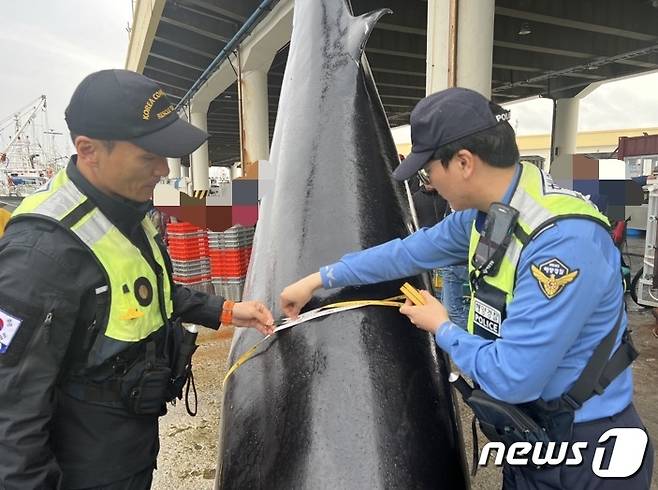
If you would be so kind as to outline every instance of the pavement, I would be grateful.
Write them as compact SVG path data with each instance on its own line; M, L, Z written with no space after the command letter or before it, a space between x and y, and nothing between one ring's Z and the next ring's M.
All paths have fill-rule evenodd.
M194 373L199 398L198 415L192 418L187 415L184 402L170 408L168 414L160 419L161 449L153 486L153 490L213 490L217 459L218 428L221 418L222 380L227 368L227 358L231 342L232 330L217 332L203 328L199 338L200 346L194 358ZM658 339L652 333L655 320L650 310L637 306L627 297L630 326L635 344L641 354L633 366L635 386L634 402L648 430L652 440L656 441L658 436ZM501 489L501 470L491 465L480 469L470 483L475 490ZM640 255L644 248L644 238L629 238L625 257L634 272L642 265ZM470 467L472 445L470 409L460 402L461 421L465 445L465 455ZM658 469L655 463L652 488L658 490ZM486 441L481 433L479 437L480 449ZM658 444L654 444L658 454Z

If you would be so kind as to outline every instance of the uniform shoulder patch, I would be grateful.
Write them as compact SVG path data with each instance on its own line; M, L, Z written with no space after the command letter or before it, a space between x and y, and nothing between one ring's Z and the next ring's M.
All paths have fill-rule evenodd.
M538 265L532 264L531 269L532 274L537 281L542 292L548 299L552 299L562 292L566 286L574 281L579 274L579 270L570 270L565 264L555 257Z
M22 320L9 314L0 308L0 354L4 354L9 347L22 322Z

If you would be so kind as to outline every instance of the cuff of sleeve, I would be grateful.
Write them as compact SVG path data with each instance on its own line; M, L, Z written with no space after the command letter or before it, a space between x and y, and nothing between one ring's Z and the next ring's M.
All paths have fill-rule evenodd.
M436 331L435 336L435 341L440 348L449 354L451 347L457 343L457 340L460 335L471 335L449 320L447 320L440 325Z
M321 267L319 272L320 272L321 277L324 289L331 289L339 286L339 285L336 279L336 268L341 264L335 263L330 265Z
M209 295L205 305L194 312L195 319L189 319L193 323L197 323L205 327L217 330L219 329L223 303L225 299L219 296Z

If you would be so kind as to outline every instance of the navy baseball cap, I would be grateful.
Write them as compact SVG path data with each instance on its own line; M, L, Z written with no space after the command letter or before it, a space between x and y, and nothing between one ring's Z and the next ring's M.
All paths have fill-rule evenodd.
M156 82L145 76L129 70L114 69L98 71L87 76L77 87L65 112L65 118L70 131L75 134L87 136L95 139L128 141L148 151L161 156L176 158L188 155L204 143L208 137L207 133L180 118L163 90Z
M455 87L440 91L424 98L416 105L410 116L412 151L394 171L393 176L398 181L407 180L431 160L436 150L443 146L465 137L493 127L500 123L508 121L510 117L509 110L495 115L491 110L489 100L476 91L464 88Z

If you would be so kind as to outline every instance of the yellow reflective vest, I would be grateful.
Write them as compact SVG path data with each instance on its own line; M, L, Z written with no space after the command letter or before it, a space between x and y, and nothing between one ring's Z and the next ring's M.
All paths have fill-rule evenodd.
M0 238L4 233L4 231L5 227L11 216L11 213L5 209L4 208L0 208Z
M513 236L502 259L498 272L493 276L481 274L473 265L473 260L480 237L474 223L471 231L469 251L469 273L471 280L471 298L468 321L468 331L494 341L501 337L501 325L506 316L506 307L513 299L517 267L524 246L540 233L562 218L580 218L592 220L609 229L609 221L592 203L579 193L556 186L549 175L530 164L522 164L521 172L517 186L512 195L509 205L519 212L518 222Z
M94 256L105 273L110 301L106 325L99 328L105 338L114 343L125 343L126 347L145 338L165 325L173 313L172 286L161 251L155 240L157 230L146 216L141 222L154 258L162 270L157 274L142 255L141 251L84 195L68 177L64 168L45 187L25 198L12 215L12 220L29 215L57 222L72 233Z

